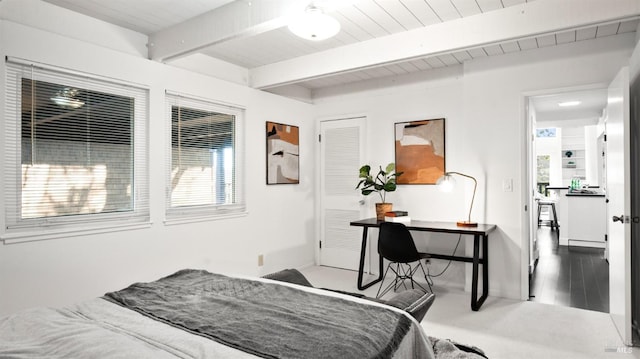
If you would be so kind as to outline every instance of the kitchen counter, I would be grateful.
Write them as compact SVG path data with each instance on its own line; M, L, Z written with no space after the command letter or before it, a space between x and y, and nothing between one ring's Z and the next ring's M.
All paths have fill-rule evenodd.
M568 244L573 245L602 248L605 248L606 220L606 205L604 192L598 193L567 193L568 217L568 226L567 230Z
M590 197L588 196L595 197L605 197L605 193L598 189L593 189L585 188L587 189L574 190L570 191L566 194L566 196L570 196L583 197L585 196Z
M566 196L575 197L605 197L605 194L591 193L567 193Z
M605 194L596 187L584 189L585 192L569 192L569 187L547 187L551 194L550 197L556 200L556 208L560 225L559 245L579 246L605 248L606 243L604 239L606 232L606 211Z

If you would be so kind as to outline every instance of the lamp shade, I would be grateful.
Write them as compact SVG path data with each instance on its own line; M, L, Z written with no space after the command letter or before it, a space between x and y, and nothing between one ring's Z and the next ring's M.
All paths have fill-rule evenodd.
M337 34L340 29L340 23L332 17L327 15L319 8L313 5L309 5L302 14L296 16L288 25L289 30L294 34L305 39L315 41L321 41L329 38Z
M455 186L456 181L454 177L450 173L446 173L437 179L436 184L441 191L444 192L451 192Z

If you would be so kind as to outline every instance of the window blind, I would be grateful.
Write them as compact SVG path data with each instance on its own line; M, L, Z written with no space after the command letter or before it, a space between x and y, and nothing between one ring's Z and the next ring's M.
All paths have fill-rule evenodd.
M147 161L147 90L141 87L19 60L8 59L6 66L5 155L4 167L6 231L61 231L149 221Z
M204 99L176 93L166 92L167 131L170 135L170 145L167 163L167 181L166 216L168 221L233 215L245 212L245 206L242 175L243 166L242 139L243 110Z

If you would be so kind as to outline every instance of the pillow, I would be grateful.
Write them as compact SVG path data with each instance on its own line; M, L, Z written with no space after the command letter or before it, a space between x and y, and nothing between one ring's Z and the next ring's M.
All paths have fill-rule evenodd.
M291 283L309 287L313 287L311 284L302 273L295 269L285 269L283 270L269 274L263 276L263 278L269 279Z
M406 311L414 317L419 322L423 319L435 299L435 294L431 293L425 293L418 289L411 289L400 292L385 302L387 304Z
M434 353L437 359L487 359L487 357L483 350L474 346L462 344L456 342L448 339L442 339L429 336L429 340L431 341Z
M414 317L419 322L423 319L435 299L434 293L425 293L418 289L412 289L403 291L398 293L388 300L372 298L359 293L355 293L325 288L320 288L323 289L341 293L389 305L404 310ZM280 271L262 276L264 278L291 283L309 287L314 287L302 273L295 269L285 269Z

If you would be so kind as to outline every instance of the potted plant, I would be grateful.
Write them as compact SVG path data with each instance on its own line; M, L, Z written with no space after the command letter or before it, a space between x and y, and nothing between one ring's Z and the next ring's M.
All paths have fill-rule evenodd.
M403 172L395 173L395 163L389 163L384 170L380 165L379 170L375 177L371 173L371 165L366 165L362 166L359 171L359 181L356 188L361 190L362 195L366 196L375 192L380 196L381 202L376 203L376 218L380 220L384 219L384 214L387 212L392 210L392 204L386 202L386 193L395 191L397 187L396 180Z

